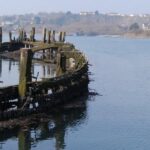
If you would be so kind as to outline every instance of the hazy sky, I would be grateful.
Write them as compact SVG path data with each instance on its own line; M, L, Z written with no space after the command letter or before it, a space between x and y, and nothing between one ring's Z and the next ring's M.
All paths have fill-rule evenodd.
M47 11L45 12L52 12L65 11L63 12L69 11L73 12L88 11L93 11L98 10L98 11L103 13L110 12L131 13L150 13L150 0L0 0L0 15L15 14L34 13Z

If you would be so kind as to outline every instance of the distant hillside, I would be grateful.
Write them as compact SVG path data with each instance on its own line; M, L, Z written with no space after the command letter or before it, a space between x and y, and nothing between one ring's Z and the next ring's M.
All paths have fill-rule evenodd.
M68 34L73 35L71 34L82 35L87 35L91 36L98 35L135 35L147 35L149 38L150 24L150 15L124 15L113 13L105 14L101 14L97 11L92 13L88 12L83 12L79 14L74 14L70 12L64 13L47 13L29 14L23 15L5 16L1 16L0 18L0 22L1 26L3 26L4 31L10 31L8 30L16 31L20 28L24 28L29 32L32 26L36 27L37 32L41 32L42 28L45 27L58 31L62 30L67 32Z

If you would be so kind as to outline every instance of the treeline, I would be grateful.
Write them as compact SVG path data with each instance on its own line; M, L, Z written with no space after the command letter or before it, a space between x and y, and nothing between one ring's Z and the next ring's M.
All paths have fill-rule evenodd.
M32 26L36 27L37 32L41 32L42 28L45 27L56 30L57 31L65 31L70 35L74 34L79 35L91 35L89 36L96 35L120 35L128 33L142 33L149 32L150 20L150 15L143 16L137 15L132 15L108 14L102 14L98 12L96 12L92 14L74 14L70 12L66 12L66 13L61 12L59 13L47 13L29 14L21 15L5 16L1 16L0 19L0 23L4 30L6 31L13 30L11 31L16 31L20 28L24 28L28 31L30 30Z

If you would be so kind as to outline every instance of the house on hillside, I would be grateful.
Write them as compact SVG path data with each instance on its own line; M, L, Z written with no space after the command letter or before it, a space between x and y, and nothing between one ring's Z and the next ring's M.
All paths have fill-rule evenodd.
M82 16L91 15L96 15L96 12L80 12L81 17Z
M150 23L146 23L142 24L142 29L145 31L150 31Z

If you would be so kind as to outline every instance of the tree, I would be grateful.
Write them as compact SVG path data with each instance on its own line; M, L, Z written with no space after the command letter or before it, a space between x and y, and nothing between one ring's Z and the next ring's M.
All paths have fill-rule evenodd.
M131 25L129 29L132 31L136 31L140 29L140 28L138 24L139 23L135 23L131 24Z
M99 11L97 9L95 12L95 15L99 15Z
M41 18L39 16L35 16L34 19L35 24L40 24L41 22Z
M71 11L68 11L67 10L66 15L72 15Z

